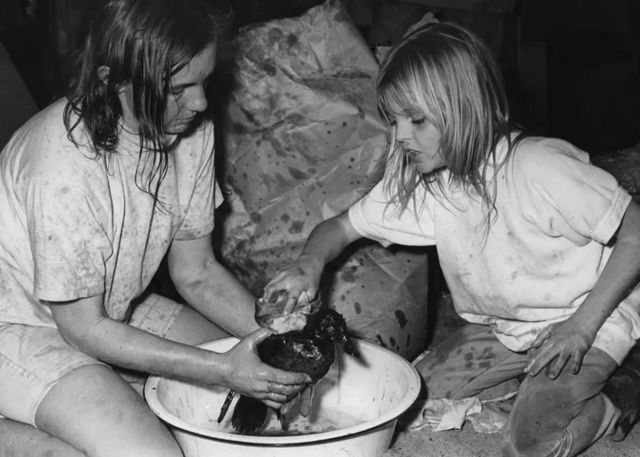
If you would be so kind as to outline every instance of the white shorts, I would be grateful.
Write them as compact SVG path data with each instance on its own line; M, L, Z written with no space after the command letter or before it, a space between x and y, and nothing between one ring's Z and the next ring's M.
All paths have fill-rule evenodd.
M35 426L35 415L41 401L63 376L80 367L103 363L77 350L65 342L57 329L50 327L40 327L17 324L1 324L0 329L0 414L5 417ZM161 337L165 336L183 307L183 305L156 294L152 294L134 308L129 324Z

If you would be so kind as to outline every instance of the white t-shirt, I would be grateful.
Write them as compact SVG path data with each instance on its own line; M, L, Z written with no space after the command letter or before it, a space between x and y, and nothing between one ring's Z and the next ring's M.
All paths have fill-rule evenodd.
M214 209L223 199L214 177L214 130L212 123L205 123L191 136L182 140L169 155L169 168L158 193L162 206L153 210L153 197L136 186L139 151L138 137L121 129L118 149L105 160L93 153L80 126L73 132L81 147L76 147L69 139L63 123L64 98L37 114L15 133L0 155L0 322L55 327L50 310L39 300L66 301L104 293L106 311L112 319L126 320L129 314L130 302L147 287L173 239L194 239L211 233L214 226Z
M498 339L512 351L527 351L539 332L548 325L568 318L589 294L609 258L612 247L607 245L617 230L631 198L609 173L589 164L588 155L560 139L528 138L518 145L513 155L495 175L497 197L490 232L486 231L486 212L479 198L471 198L459 188L448 188L445 195L435 197L419 188L405 211L400 213L398 204L386 205L390 200L381 182L349 210L350 221L361 235L378 241L386 246L392 243L408 245L437 245L440 263L458 314L469 322L491 325ZM636 289L616 308L597 334L594 346L602 349L620 363L640 335L640 288ZM498 164L504 156L506 141L498 149Z

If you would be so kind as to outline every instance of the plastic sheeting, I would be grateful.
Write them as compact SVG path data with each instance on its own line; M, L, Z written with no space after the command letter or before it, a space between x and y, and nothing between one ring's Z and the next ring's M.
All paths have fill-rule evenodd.
M253 293L260 297L264 285L276 271L296 258L312 228L323 220L343 212L375 184L383 172L386 143L386 130L376 111L375 83L378 67L372 53L338 1L330 0L298 17L265 22L241 31L236 38L235 79L222 130L222 184L229 210L224 219L221 254L227 264ZM323 300L343 314L350 329L359 336L411 358L422 350L426 340L427 258L424 249L394 248L388 250L367 240L355 244L326 269L321 287Z

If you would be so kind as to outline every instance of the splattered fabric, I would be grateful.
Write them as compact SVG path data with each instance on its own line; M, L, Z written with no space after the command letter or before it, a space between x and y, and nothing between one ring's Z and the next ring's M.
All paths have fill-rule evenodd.
M213 147L213 126L205 123L194 136L181 142L169 155L168 172L159 189L160 208L154 208L152 196L137 186L136 172L138 168L139 146L137 137L122 130L117 151L105 160L96 156L86 145L86 138L78 131L79 148L70 143L63 122L64 100L60 100L34 117L15 134L0 156L0 227L0 322L55 327L49 308L40 301L66 301L104 293L105 312L115 320L127 320L130 310L130 302L146 288L165 254L172 239L191 239L207 235L213 231L213 212L222 199L214 180Z
M580 305L596 283L612 251L609 242L617 230L631 198L610 174L588 163L587 154L560 140L530 138L519 144L513 155L492 178L496 185L497 197L489 231L486 224L486 212L480 199L470 197L459 188L451 188L436 198L419 191L401 214L398 208L385 208L388 199L382 183L349 210L351 222L360 233L387 245L393 242L412 245L436 244L442 269L451 293L456 312L468 322L489 325L502 344L516 353L528 350L539 332L551 324L567 319ZM640 292L637 287L618 306L600 329L593 344L611 356L617 363L621 362L640 335ZM497 156L498 162L506 150L504 142Z
M521 375L530 358L526 352L512 352L498 341L487 325L468 324L452 335L432 351L425 354L413 363L425 381L428 399L450 399L443 411L438 411L440 417L433 416L433 406L420 400L412 406L413 421L409 427L419 426L429 420L439 420L435 428L443 427L442 421L451 419L457 413L450 407L467 403L479 405L479 399L485 400L482 407L462 412L461 422L465 413L474 425L479 423L484 408L492 400L508 397L517 390L517 395L508 415L499 425L504 428L505 455L523 455L520 449L528 449L527 455L565 457L572 454L612 431L619 412L607 397L601 393L604 384L617 367L616 362L602 350L592 347L586 354L580 371L576 374L566 369L554 380L544 372L534 377Z
M322 221L345 210L371 188L382 176L386 146L386 129L376 112L375 80L378 66L369 48L338 1L327 1L299 17L272 21L243 30L236 39L239 51L233 65L236 69L222 137L225 149L223 186L230 209L224 220L222 254L228 265L254 294L261 296L263 287L276 271L296 258L313 227ZM426 337L427 260L425 250L404 248L389 250L369 241L356 245L328 268L322 284L323 300L343 314L351 330L361 337L412 358L423 349Z

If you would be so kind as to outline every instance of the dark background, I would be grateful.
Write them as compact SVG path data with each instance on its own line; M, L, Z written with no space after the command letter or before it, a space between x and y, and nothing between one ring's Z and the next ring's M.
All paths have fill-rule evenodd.
M640 1L636 0L413 0L342 0L371 47L391 45L399 39L406 28L427 12L433 12L440 19L465 23L486 39L494 50L502 66L515 117L525 127L537 133L565 138L594 155L607 153L637 144L640 140L640 18ZM72 62L93 7L102 0L2 0L0 7L0 39L40 109L64 93ZM235 11L234 29L261 21L300 14L320 0L229 0L220 4Z

